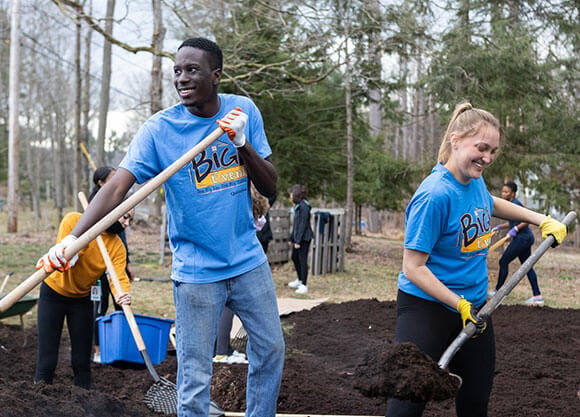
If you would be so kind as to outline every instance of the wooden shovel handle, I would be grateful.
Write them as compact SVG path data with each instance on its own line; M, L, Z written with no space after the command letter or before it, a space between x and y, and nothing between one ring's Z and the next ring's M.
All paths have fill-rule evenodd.
M496 310L505 298L521 280L534 265L545 253L555 241L554 236L549 235L536 249L520 267L517 271L512 274L500 288L493 297L491 297L479 311L478 316L485 320ZM475 335L476 329L474 323L469 322L447 348L441 357L438 363L439 367L446 370L450 362L453 357L457 352L471 337ZM577 217L576 212L570 211L566 216L562 222L569 229L572 224L576 221Z
M98 234L96 241L106 266L109 278L113 285L117 294L123 293L123 289L121 285L120 280L102 237ZM130 306L123 304L121 306L123 310L139 351L146 349L145 344ZM83 192L79 192L78 195L80 202L84 210L88 205L87 198Z
M87 245L123 215L132 208L136 206L178 171L182 168L222 135L224 132L219 126L211 133L196 145L156 176L146 183L137 191L84 233L74 242L66 248L65 256L68 260ZM44 271L44 269L39 269L32 275L0 300L0 312L4 312L44 280L49 274Z

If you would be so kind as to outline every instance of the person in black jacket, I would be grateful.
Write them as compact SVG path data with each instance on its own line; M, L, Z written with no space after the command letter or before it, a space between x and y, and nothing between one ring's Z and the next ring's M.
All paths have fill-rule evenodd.
M268 250L269 244L273 239L273 232L271 228L270 221L269 211L268 210L264 216L265 219L265 223L261 229L256 232L259 240L266 255L268 254ZM277 197L276 195L268 198L268 202L270 207L273 205Z
M292 288L296 288L296 293L305 295L308 291L307 285L308 271L308 253L311 242L314 236L310 222L311 205L306 198L306 187L297 183L290 188L290 199L295 205L293 209L294 217L292 231L289 238L289 244L292 245L292 252L291 257L297 273L298 278L288 284Z

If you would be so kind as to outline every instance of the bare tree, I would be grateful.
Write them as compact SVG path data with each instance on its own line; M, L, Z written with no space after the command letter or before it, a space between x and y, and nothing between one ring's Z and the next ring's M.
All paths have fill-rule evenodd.
M73 154L74 160L74 173L72 181L73 185L73 196L76 196L80 190L81 168L81 153L80 149L81 137L81 113L82 91L81 47L81 36L82 28L80 19L77 19L75 23L75 53L74 57L75 77L74 124ZM78 199L73 197L73 204L76 211L80 211L80 205Z
M81 114L81 133L80 144L83 144L88 151L89 148L89 136L90 138L89 125L90 118L91 76L90 72L91 66L91 45L93 29L87 28L84 38L85 40L84 67L82 81L83 79L81 105L82 109ZM88 188L88 182L85 174L81 176L82 182L81 189ZM89 5L89 13L92 9L92 0ZM82 164L83 168L88 164Z
M151 114L158 112L163 108L162 102L163 88L162 57L158 55L154 55L152 60L151 75L150 96L151 100L150 107ZM166 31L163 20L161 4L161 0L152 0L152 8L154 19L154 25L152 39L152 48L158 50L162 50ZM162 215L162 210L163 198L159 189L155 194L155 217L160 219Z
M7 233L16 233L18 228L19 177L18 173L19 163L19 123L18 119L19 113L19 91L20 85L19 81L20 65L20 0L13 0L12 5L10 54L9 107L9 161L8 184L8 195L7 202L8 210Z
M96 156L97 165L101 166L105 164L105 139L110 98L110 84L112 71L111 64L112 42L107 38L104 39L102 62L102 69L101 86L99 106L99 118L97 139ZM107 5L105 23L105 31L112 36L114 23L114 18L115 0L107 0Z

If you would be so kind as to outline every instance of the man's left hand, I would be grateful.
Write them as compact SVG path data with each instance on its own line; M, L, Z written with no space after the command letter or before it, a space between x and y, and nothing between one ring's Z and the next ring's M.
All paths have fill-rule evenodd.
M232 110L222 119L217 121L218 125L227 133L229 138L237 148L245 146L246 141L246 137L244 132L248 117L239 107Z

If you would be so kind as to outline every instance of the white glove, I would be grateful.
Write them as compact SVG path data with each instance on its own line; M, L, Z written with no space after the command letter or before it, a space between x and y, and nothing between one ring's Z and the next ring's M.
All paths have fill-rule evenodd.
M229 138L233 143L235 147L239 148L244 146L246 142L246 137L244 132L246 124L248 117L238 106L232 110L222 119L217 121L218 125L227 133Z
M55 271L53 270L65 271L73 267L76 263L78 259L78 255L76 254L68 261L64 255L64 253L67 247L78 239L73 235L67 235L58 243L49 249L49 251L41 258L39 260L36 265L36 269L43 269L48 273Z

